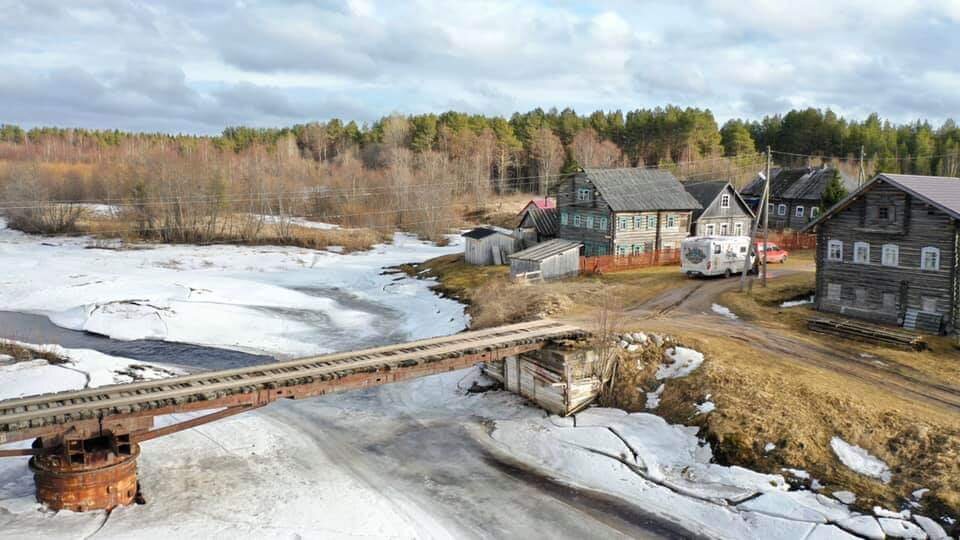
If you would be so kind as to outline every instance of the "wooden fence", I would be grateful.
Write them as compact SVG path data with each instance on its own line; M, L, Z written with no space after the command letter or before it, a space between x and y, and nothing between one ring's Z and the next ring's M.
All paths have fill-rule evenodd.
M598 274L659 266L679 266L681 262L681 249L665 249L636 255L625 255L621 256L613 255L580 258L580 270L582 274ZM768 239L770 243L788 251L812 249L816 247L816 236L814 235L791 232L771 232ZM757 241L763 241L762 237Z

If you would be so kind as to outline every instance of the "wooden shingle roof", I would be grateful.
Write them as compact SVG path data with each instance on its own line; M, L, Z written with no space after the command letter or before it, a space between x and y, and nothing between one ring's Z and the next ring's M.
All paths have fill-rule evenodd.
M573 249L578 249L583 245L579 242L563 239L553 239L533 246L524 250L511 254L509 258L514 259L541 262L550 257L567 252Z
M584 169L582 173L597 189L614 212L629 211L672 210L695 210L701 208L701 204L688 193L670 171L661 169L624 168L622 169Z

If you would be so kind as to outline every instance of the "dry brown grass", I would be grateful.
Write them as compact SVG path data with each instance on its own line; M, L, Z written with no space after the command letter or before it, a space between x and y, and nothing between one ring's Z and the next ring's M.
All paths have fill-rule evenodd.
M23 362L38 359L43 359L52 364L60 364L67 363L65 359L51 351L47 350L42 347L32 348L25 347L9 341L0 340L0 355L6 355L11 357L17 362Z

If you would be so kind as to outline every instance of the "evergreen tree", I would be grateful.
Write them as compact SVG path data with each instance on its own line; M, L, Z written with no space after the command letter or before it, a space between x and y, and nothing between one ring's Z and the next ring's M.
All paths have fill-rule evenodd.
M842 181L839 170L833 168L833 176L825 187L821 197L821 210L824 211L830 208L848 196L848 192Z

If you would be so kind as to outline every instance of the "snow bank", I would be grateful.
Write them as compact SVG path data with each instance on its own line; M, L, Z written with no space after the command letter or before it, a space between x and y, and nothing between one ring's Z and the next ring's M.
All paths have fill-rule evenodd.
M702 353L692 349L681 347L666 349L664 355L671 363L658 368L656 375L656 379L661 380L679 378L687 376L696 370L704 362L704 357Z
M116 250L88 249L88 239L55 237L40 239L10 230L0 223L0 310L43 314L60 327L98 333L117 339L158 339L292 357L455 333L465 327L468 320L460 303L434 295L429 283L400 274L383 274L383 267L421 261L463 249L457 238L448 246L440 247L397 233L391 244L379 244L369 251L349 255L290 247L258 246L156 246L146 249Z
M780 305L781 308L791 308L800 306L814 303L814 298L812 295L810 298L783 302Z
M740 318L728 308L722 305L713 303L711 309L714 313L722 316L732 320L737 320Z
M36 345L14 342L23 347L56 355L66 360L64 364L51 364L42 359L37 359L0 366L0 400L45 393L98 387L106 385L128 383L137 380L151 380L186 374L185 372L173 367L137 361L108 355L88 349L68 349L55 345Z
M655 409L659 406L662 394L665 389L665 384L661 383L655 391L646 393L646 403L645 405L646 409L651 410Z
M850 469L860 474L881 480L884 483L888 483L891 479L891 472L887 464L881 460L871 455L861 447L849 444L839 437L833 437L831 440L831 448L843 464Z

